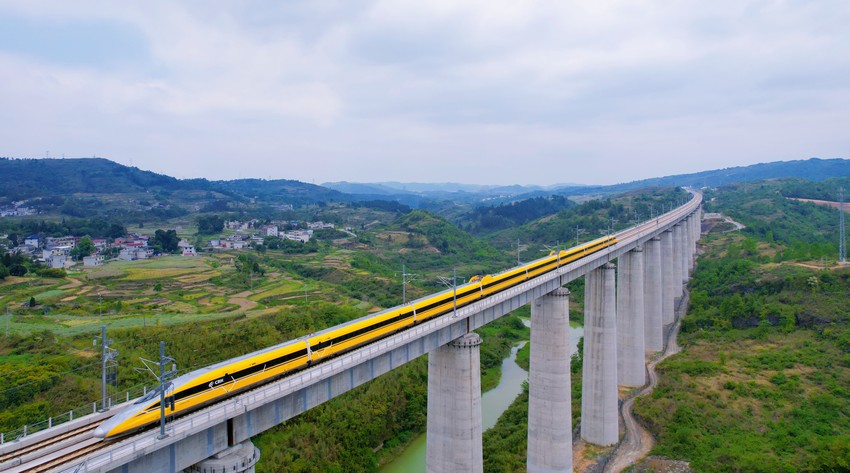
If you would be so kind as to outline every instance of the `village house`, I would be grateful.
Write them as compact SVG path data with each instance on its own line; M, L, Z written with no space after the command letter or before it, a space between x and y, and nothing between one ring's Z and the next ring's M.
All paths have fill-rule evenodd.
M222 243L222 247L228 249L243 249L244 247L244 242L241 240L234 240L228 239L221 242Z
M149 258L152 254L153 250L147 247L126 247L121 249L118 255L118 259L128 261L132 261Z
M70 266L71 262L69 257L64 254L52 254L45 261L48 266L52 269L63 269L67 267L65 266Z
M85 256L83 259L83 267L91 267L102 266L104 263L104 257L101 255L93 255L89 256Z
M81 237L71 236L65 236L61 237L47 237L45 241L45 246L50 247L59 247L68 246L73 249L79 241L80 241Z
M56 256L69 256L72 249L71 246L52 246L47 248L42 251L42 258L45 262L49 261L51 257Z
M325 223L321 221L318 221L314 222L307 223L308 229L318 230L323 229L334 229L335 225L331 223Z
M305 243L309 241L313 234L313 230L295 230L284 233L283 237L289 240L299 241Z

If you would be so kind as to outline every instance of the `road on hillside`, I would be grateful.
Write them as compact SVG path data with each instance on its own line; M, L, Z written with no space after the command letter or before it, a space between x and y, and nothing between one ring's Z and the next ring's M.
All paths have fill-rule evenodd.
M625 400L621 409L621 414L624 420L625 432L624 438L612 455L602 472L618 473L645 457L654 445L654 440L651 434L644 429L635 419L632 412L634 401L638 396L643 396L649 393L657 386L658 378L655 368L659 362L681 351L677 341L681 320L688 306L689 294L686 289L677 309L677 315L675 323L667 333L665 349L661 356L651 361L647 366L649 381L639 392Z

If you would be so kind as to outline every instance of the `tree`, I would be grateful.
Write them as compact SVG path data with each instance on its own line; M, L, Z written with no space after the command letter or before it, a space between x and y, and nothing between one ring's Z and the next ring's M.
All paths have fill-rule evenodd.
M199 217L197 221L198 225L198 234L215 234L221 232L224 227L224 219L218 215L211 215L209 216L205 216Z
M167 253L172 253L177 252L178 248L179 238L176 233L176 230L169 230L165 231L161 229L157 229L150 243L152 247L160 252Z
M119 224L115 223L110 225L105 235L109 238L119 238L127 234L126 228ZM142 226L140 223L140 229Z
M96 248L93 242L89 236L83 236L78 244L71 251L71 255L74 259L79 260L96 252Z

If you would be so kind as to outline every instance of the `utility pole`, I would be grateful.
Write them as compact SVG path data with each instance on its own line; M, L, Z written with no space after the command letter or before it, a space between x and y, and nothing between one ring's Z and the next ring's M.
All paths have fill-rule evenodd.
M101 339L102 371L102 406L99 412L106 412L110 407L107 401L107 371L112 368L116 368L117 364L116 360L119 352L111 347L112 340L106 338L106 325L102 325L101 330L101 336L95 338L94 343L97 344L97 338Z
M520 240L518 237L517 242L517 265L519 265L521 264L520 259Z
M102 314L102 296L100 292L98 292L99 304L99 317L101 325L103 323Z
M162 439L168 436L165 431L165 391L171 387L171 383L166 383L166 381L172 378L177 371L174 357L165 356L165 341L160 341L160 362L156 362L142 358L141 359L146 368L157 380L159 384L160 398L160 432L158 438ZM165 369L167 363L172 362L171 370L167 371ZM150 367L159 366L159 375ZM170 401L171 408L173 409L173 398ZM137 368L137 370L142 371L142 369Z
M844 233L844 187L838 190L838 263L847 263L847 238Z
M407 273L405 264L403 262L402 269L402 291L403 305L406 304L406 285L410 282L416 279L417 274Z
M577 247L580 243L579 239L580 235L584 230L579 228L578 224L577 226L576 224L576 245Z
M10 318L11 316L10 311L8 305L6 307L6 315L5 334L5 338L8 339Z
M446 286L453 288L453 317L457 317L457 280L456 269L453 269L452 278L442 277L438 277L439 281Z

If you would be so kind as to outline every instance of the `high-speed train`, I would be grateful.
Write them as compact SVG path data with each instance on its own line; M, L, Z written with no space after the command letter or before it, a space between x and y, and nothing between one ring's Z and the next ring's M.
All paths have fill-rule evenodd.
M297 339L215 364L183 375L173 380L167 388L165 415L170 416L184 414L317 362L374 341L424 321L453 312L455 291L447 290L383 312L367 316ZM494 275L473 278L467 283L456 287L456 303L459 308L618 243L615 237L607 236L570 249L553 252L548 256ZM95 438L112 438L136 432L160 420L160 394L158 389L151 391L99 426L94 433Z

